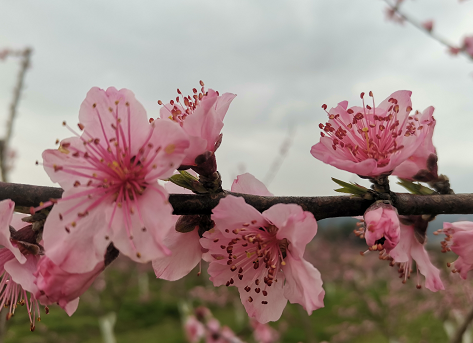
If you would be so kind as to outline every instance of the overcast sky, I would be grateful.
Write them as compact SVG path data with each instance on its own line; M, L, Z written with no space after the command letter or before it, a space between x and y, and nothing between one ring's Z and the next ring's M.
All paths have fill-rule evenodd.
M421 110L434 105L437 124L434 140L438 150L440 171L451 178L453 189L458 192L473 192L473 62L462 56L451 57L443 46L408 24L401 26L386 21L384 15L385 3L380 0L252 0L92 1L46 1L0 0L0 47L22 48L30 45L34 52L15 126L13 145L18 154L12 182L52 185L42 168L34 165L44 149L53 148L55 139L69 137L69 132L61 126L62 120L76 124L80 104L92 86L130 88L146 108L150 117L159 116L158 100L167 101L176 96L176 87L188 94L202 79L208 88L237 94L225 119L223 144L217 153L218 166L227 188L237 172L246 171L264 179L290 127L295 127L294 142L279 172L269 187L277 195L334 195L330 175L348 181L359 181L357 177L315 160L308 151L320 139L318 124L327 120L320 106L325 102L330 108L345 99L352 105L360 105L359 93L372 90L378 103L399 89L413 90L413 108ZM435 19L435 30L455 44L466 34L473 35L473 1L459 3L454 0L406 0L405 10L421 20ZM18 67L17 60L0 61L0 123L5 121Z

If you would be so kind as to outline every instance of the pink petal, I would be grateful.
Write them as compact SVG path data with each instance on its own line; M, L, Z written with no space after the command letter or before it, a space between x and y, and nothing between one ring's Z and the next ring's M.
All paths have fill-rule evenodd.
M262 227L268 224L267 223L261 214L261 213L251 206L247 204L243 198L227 195L225 198L220 200L218 205L212 210L213 214L212 219L215 223L215 229L220 230L223 234L225 236L233 238L231 232L230 234L226 233L226 229L230 232L235 229L240 229L251 224L252 227Z
M455 269L456 269L461 277L465 280L467 279L468 273L469 271L473 270L473 261L464 259L461 255L455 260L454 265Z
M117 211L113 219L111 239L118 250L125 255L136 262L145 263L166 256L170 251L163 245L163 241L170 230L174 221L172 217L172 207L167 200L168 196L164 189L156 183L153 187L154 189L147 188L141 196L137 197L133 215L124 206L121 211ZM107 222L110 220L112 209L110 206L106 211ZM154 190L161 190L161 194Z
M249 293L242 288L239 288L240 298L249 316L256 319L259 323L266 323L270 321L276 321L280 318L288 300L285 297L283 288L284 284L283 279L278 279L278 282L273 283L271 287L268 287L267 292L268 290L267 296L263 296L263 292L256 293L253 291ZM263 304L262 301L267 301L267 304ZM252 299L251 303L249 299L250 295Z
M286 265L282 267L286 278L286 282L284 288L284 296L292 303L298 303L302 305L309 315L315 310L324 306L323 300L325 293L324 289L322 287L323 282L322 281L320 272L311 264L304 259L294 258L292 254L289 251L285 259Z
M304 211L302 209L299 205L291 204L277 204L263 212L263 217L278 228L276 237L280 240L285 238L289 241L292 253L296 255L302 257L305 251L305 247L313 238L317 232L317 223L312 213Z
M176 231L173 227L164 240L164 245L168 247L171 251L171 256L167 256L159 259L153 260L152 264L157 278L173 281L180 279L186 275L198 264L202 257L202 249L199 240L198 229L187 233L181 233Z
M49 305L57 302L61 307L65 308L68 303L73 301L86 291L99 274L104 270L104 262L99 262L95 268L91 271L86 273L70 273L65 271L56 265L49 259L49 258L45 257L39 261L37 266L36 277L35 281L37 289L35 296L43 305Z
M68 303L64 306L63 307L61 306L69 316L73 316L71 315L77 310L79 302L79 298L77 298Z
M393 93L377 106L382 109L387 110L392 104L388 100L392 98L396 99L399 107L398 119L401 125L407 117L409 113L406 110L409 106L412 110L412 103L411 98L412 92L405 90L401 90Z
M473 222L467 221L461 221L457 222L451 223L446 222L443 224L443 228L446 229L448 228L454 230L454 232L463 231L468 231L473 230Z
M77 204L82 200L73 199L56 204L48 216L44 228L43 237L46 254L56 265L69 272L74 273L84 273L93 270L98 263L103 261L107 246L112 242L104 237L111 236L107 229L107 224L104 213L106 209L106 205L101 205L84 217L76 222L77 212L84 211L89 204L85 203L66 215L66 211ZM63 198L72 195L78 190L64 191ZM70 226L70 223L76 221L75 227ZM70 232L65 231L66 225Z
M425 287L430 290L434 292L445 289L440 277L440 270L434 266L431 262L427 252L424 247L424 246L414 239L412 243L411 252L412 257L416 262L416 264L421 274L425 276Z
M320 143L318 143L311 147L311 154L316 158L327 164L331 165L339 169L351 172L359 175L370 176L376 175L373 173L376 168L377 162L373 159L367 159L357 163L352 161L340 159L335 158L330 151L330 150Z
M246 172L245 174L239 175L234 181L231 187L231 191L234 192L264 196L273 196L273 194L269 192L265 185L251 174Z
M116 136L115 130L111 126L117 124L117 118L121 118L121 125L125 134L125 141L123 146L131 145L131 149L132 155L136 155L139 149L147 139L149 130L151 130L145 109L136 99L134 93L126 89L117 90L112 86L105 91L94 86L87 94L86 98L81 105L79 115L79 120L85 127L83 135L85 139L94 138L99 138L101 143L106 147L109 139ZM129 136L133 138L130 143Z
M78 181L85 186L91 177L87 177L77 174L88 169L80 169L90 167L89 162L85 159L72 156L72 154L78 151L85 153L83 142L79 137L71 137L61 141L61 145L66 144L71 144L67 149L62 148L60 149L47 149L42 154L44 168L52 182L59 183L63 189L72 188L75 182ZM71 175L71 172L66 172L64 169L75 172L76 175ZM62 169L54 169L55 165L64 168ZM97 170L97 174L101 174L101 171Z
M196 165L195 161L196 157L202 154L206 151L207 151L207 141L204 139L200 137L194 136L188 136L190 143L189 147L186 151L186 155L181 164L183 165L192 166Z
M158 177L164 179L170 177L176 169L180 166L182 161L186 155L186 150L189 146L189 140L187 135L178 124L170 120L156 120L151 123L152 130L152 134L148 144L152 144L154 150L159 149L158 153L148 162L155 166L155 169L146 176L146 180L149 182L155 181Z
M36 271L36 267L39 257L32 255L28 255L24 264L21 264L17 259L12 259L5 263L4 267L6 272L10 274L14 282L20 285L25 290L31 293L31 294L35 294L38 290L35 282L35 278L34 274Z
M401 222L400 227L400 238L399 242L394 249L391 250L390 255L394 260L394 262L398 263L403 262L408 262L410 259L411 251L411 247L413 243L416 239L415 239L412 227L404 225Z
M13 246L10 240L10 231L9 227L12 220L15 203L8 199L6 200L0 201L0 219L1 217L0 226L0 245L10 250L14 255L17 260L21 263L26 263L26 258L21 253L18 248ZM26 226L24 222L20 228L19 222L16 219L14 224L17 224L13 227L18 230L25 226Z

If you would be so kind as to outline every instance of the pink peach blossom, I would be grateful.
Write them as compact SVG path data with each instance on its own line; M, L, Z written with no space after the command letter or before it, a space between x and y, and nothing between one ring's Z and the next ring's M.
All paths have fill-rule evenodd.
M433 20L429 20L427 21L426 21L422 23L422 27L429 32L431 32L433 29L434 24Z
M364 214L365 228L365 238L370 250L381 250L385 249L388 254L399 242L400 238L400 225L396 208L390 204L379 201L369 207Z
M175 224L179 217L174 215L174 222L172 228L164 239L164 244L171 250L171 255L162 257L154 260L152 264L157 278L173 281L180 279L189 273L202 260L202 248L199 239L199 234L197 228L189 232L182 233L175 230ZM236 177L230 191L235 192L259 195L272 195L267 189L262 182L256 179L253 175L247 173ZM193 193L186 189L179 187L169 181L165 187L168 192L177 193Z
M443 252L452 251L459 256L453 264L454 268L453 271L458 273L465 280L469 271L473 269L473 222L465 221L460 221L458 222L450 223L444 222L443 229L439 232L446 235L445 241L442 242Z
M201 81L201 91L199 92L194 87L193 91L194 95L183 97L179 89L178 92L179 96L175 99L161 108L160 115L162 119L168 118L180 124L183 129L189 136L190 142L190 146L181 165L194 166L197 164L195 160L197 156L201 155L208 151L214 153L220 143L221 137L220 133L223 127L223 120L230 105L236 94L226 93L222 95L211 89L205 91L203 82Z
M157 120L149 124L145 110L131 91L124 89L118 91L112 87L105 90L92 87L81 106L79 115L81 135L63 140L58 150L47 150L43 153L44 167L53 182L58 182L65 191L47 218L44 230L44 244L48 258L62 270L75 274L91 272L103 260L106 249L111 242L122 253L137 262L148 262L170 252L162 243L172 224L172 207L168 201L168 194L157 182L157 178L168 178L181 163L189 144L187 136L177 123L167 120ZM43 206L50 206L50 201Z
M196 343L200 341L204 336L205 332L205 328L203 324L199 321L195 318L197 317L190 315L192 316L188 316L184 324L184 329L186 337L188 342L192 343Z
M314 237L317 231L317 224L313 215L302 210L300 206L292 204L276 204L262 214L246 203L243 198L227 195L213 210L214 229L204 233L200 244L209 251L202 256L210 263L208 271L215 286L225 285L238 287L241 299L249 316L262 323L278 320L288 301L301 304L309 314L314 310L323 307L324 292L319 271L303 258L306 244Z
M267 324L262 324L255 320L250 321L250 323L253 328L253 335L256 342L261 343L274 343L278 341L280 336L278 332L279 331L277 331Z
M404 179L428 182L438 179L437 153L432 140L436 121L433 117L434 108L430 106L421 114L420 121L426 128L427 132L424 140L417 150L410 157L395 168L392 174Z
M318 125L322 129L320 142L312 147L311 154L316 158L335 167L366 177L374 177L389 173L408 158L413 155L422 143L427 133L426 123L419 120L418 115L408 116L412 109L410 95L411 91L397 91L376 107L372 93L369 93L373 100L371 105L365 105L362 92L363 107L352 107L348 109L348 101L343 101L328 112L329 121L325 124ZM324 110L328 107L323 105Z
M409 225L400 224L401 229L400 240L396 247L389 254L394 263L398 263L400 275L405 282L411 273L412 261L416 261L417 277L417 287L420 288L419 272L425 276L425 287L434 292L445 289L440 277L440 271L431 262L428 254L423 245L416 238L414 232L414 226Z
M205 343L243 343L228 326L221 327L220 322L214 318L210 318L206 324L206 336Z
M71 273L65 271L56 265L47 257L42 257L37 264L37 269L34 275L36 277L35 282L38 290L34 296L44 305L48 305L56 303L61 307L67 311L68 307L71 302L78 302L78 297L86 291L95 279L104 269L104 261L100 262L92 271L83 274Z
M11 239L11 234L10 225L14 228L16 233L20 230L31 230L31 226L21 220L21 215L14 214L14 202L10 200L4 200L0 202L0 243L3 247L0 250L0 288L2 291L0 295L0 310L4 308L8 308L7 320L14 315L17 304L26 304L26 309L28 313L32 332L35 328L35 323L36 317L40 320L40 312L37 300L34 295L37 289L34 283L34 274L39 257L40 256L29 253L27 249L23 249L22 243ZM25 255L20 251L24 251Z
M464 38L464 41L463 48L468 55L473 58L473 36L468 36Z

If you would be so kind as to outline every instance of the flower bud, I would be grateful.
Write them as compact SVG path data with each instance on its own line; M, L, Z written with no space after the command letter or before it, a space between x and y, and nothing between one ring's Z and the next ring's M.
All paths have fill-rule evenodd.
M176 231L182 233L186 233L190 232L199 227L199 222L200 224L201 219L199 215L182 215L184 216L180 216L176 223L175 227Z
M388 201L377 201L367 209L364 215L365 227L365 236L367 245L371 247L376 246L378 251L380 246L385 249L388 254L399 242L400 238L400 225L396 208Z

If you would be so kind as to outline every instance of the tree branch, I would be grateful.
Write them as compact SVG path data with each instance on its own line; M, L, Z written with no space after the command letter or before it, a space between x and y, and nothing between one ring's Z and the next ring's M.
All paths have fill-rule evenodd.
M169 200L174 209L174 214L181 215L204 214L210 214L212 209L218 204L219 200L230 194L243 197L247 203L251 205L261 212L278 203L292 203L300 205L303 209L312 213L317 220L334 217L347 217L363 215L367 208L371 205L372 201L354 197L344 196L297 197L289 196L259 196L225 191L221 193L208 195L194 194L171 194ZM400 215L443 214L473 214L473 194L433 195L415 195L395 192L394 203ZM59 188L9 183L0 182L0 200L9 199L13 200L17 206L28 208L38 206L40 202L47 201L52 198L56 199L61 197L63 190Z
M14 120L16 116L22 90L24 86L24 81L26 72L30 65L30 60L32 52L32 48L25 48L23 51L16 53L22 57L22 58L16 84L14 88L13 95L13 99L10 105L9 117L8 117L6 133L5 137L0 143L0 169L1 177L3 181L8 181L8 170L7 161L8 157L7 155L11 138L12 137L13 127Z

